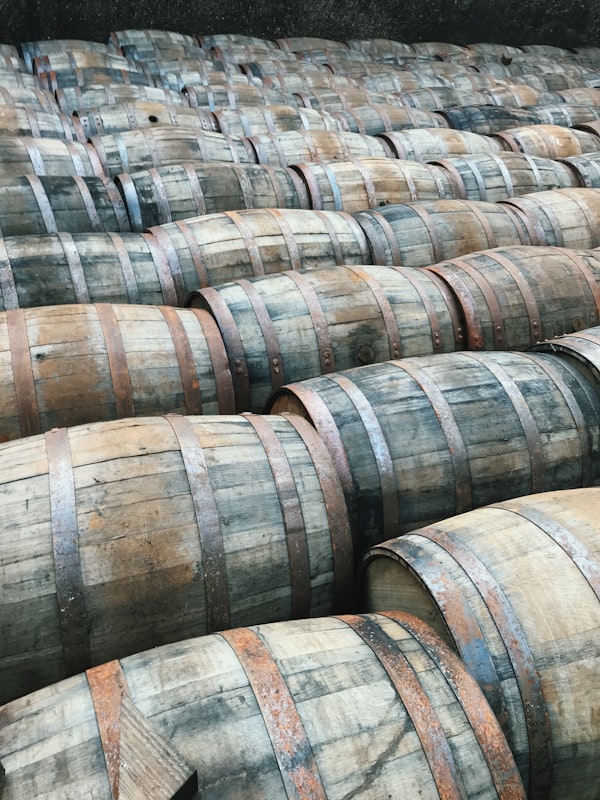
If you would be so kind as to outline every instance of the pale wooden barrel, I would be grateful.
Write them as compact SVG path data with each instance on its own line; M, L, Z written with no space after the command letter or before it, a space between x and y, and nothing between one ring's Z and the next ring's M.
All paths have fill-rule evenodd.
M580 87L567 89L558 90L558 93L565 103L581 104L596 107L600 107L600 89L581 86Z
M115 85L105 84L107 85L81 86L75 86L57 90L56 95L58 104L62 112L66 114L71 114L100 106L120 104L139 101L158 102L169 105L184 106L189 104L185 96L179 92L152 86L146 86L119 84Z
M288 105L252 106L240 107L233 109L223 109L212 112L219 131L224 134L235 137L248 137L264 134L278 134L283 131L298 130L318 131L325 130L337 131L346 129L344 123L325 111L308 108L300 108Z
M432 625L457 652L483 689L505 731L530 797L594 800L600 790L600 730L596 718L590 712L600 691L600 606L599 489L591 488L545 493L488 506L386 542L368 551L364 558L360 608L365 611L392 607L415 614Z
M457 44L437 41L420 41L411 43L416 53L425 55L442 57L449 54L461 54L468 58L468 53L467 48Z
M367 236L374 264L413 267L429 266L439 261L460 256L474 251L496 247L532 243L526 220L516 216L504 204L454 199L442 199L407 203L401 203L355 212L354 217Z
M471 154L461 157L456 157L431 162L431 166L435 166L447 170L457 185L462 186L463 191L458 195L468 200L478 200L494 202L525 194L568 187L579 187L581 183L576 172L566 163L562 163L552 159L541 158L519 153L493 153Z
M253 149L242 140L232 138L216 132L199 130L181 129L174 126L164 126L154 128L110 134L90 138L91 143L95 148L106 173L112 177L122 173L191 161L214 161L244 163L256 163L256 157Z
M300 413L310 418L337 462L357 539L356 552L385 538L499 500L547 490L594 485L600 473L597 453L600 412L597 394L588 379L552 356L504 352L459 352L401 360L366 366L289 385L274 393L270 406L273 413Z
M308 192L303 182L296 172L289 168L264 165L209 162L204 164L186 163L119 175L114 180L123 196L133 231L142 231L151 226L160 225L177 220L225 211L255 208L311 208Z
M525 794L519 774L499 724L479 687L443 639L417 618L397 612L373 615L353 615L270 624L238 629L166 646L102 666L11 703L4 710L4 723L0 738L0 756L6 764L5 800L41 800L49 795L74 797L73 792L103 800L112 798L111 785L122 796L143 792L146 797L159 795L145 784L168 788L160 797L249 797L259 800L288 797L322 800L377 797L462 798L469 800L524 800ZM120 760L110 759L111 745L119 748ZM152 731L152 747L143 745ZM35 777L45 774L43 786Z
M147 648L243 624L322 615L350 608L352 584L352 544L342 491L331 459L313 428L301 417L191 416L166 415L74 426L2 444L2 517L18 539L4 540L7 577L4 612L11 615L12 624L3 639L4 649L0 664L3 702L96 664ZM65 530L63 513L69 513L70 527Z
M483 94L473 91L463 90L459 91L453 87L448 86L436 88L423 88L399 93L399 98L404 105L424 110L435 111L456 106L485 104L487 98Z
M346 39L346 44L352 49L373 56L378 57L390 55L403 56L410 56L416 54L411 44L384 38L379 38L357 39Z
M532 243L546 245L576 248L592 248L600 246L600 190L587 188L564 188L534 193L500 202L509 206L519 212L533 233Z
M363 76L360 80L361 85L370 91L395 93L414 90L420 88L431 88L448 86L447 81L441 76L428 75L413 71L395 70L391 72L381 72L377 74Z
M395 358L453 351L464 348L464 331L458 307L450 290L432 274L410 269L370 266L343 266L333 269L280 273L199 290L189 296L185 304L209 310L217 322L225 343L234 380L237 411L261 411L273 391L289 382L300 381L323 374Z
M152 235L137 233L60 233L9 237L0 240L0 250L3 268L0 272L0 310L73 303L122 303L182 306L187 292L198 284L187 287L176 284L166 256Z
M467 130L484 136L513 127L538 124L542 122L539 115L529 109L480 104L476 105L465 105L461 104L454 107L441 109L436 113L446 121L449 127L458 130Z
M56 138L68 141L75 141L86 142L86 136L78 120L71 118L59 113L53 112L39 111L25 104L12 106L0 105L0 144L3 137L26 136L40 138Z
M517 107L534 105L538 100L542 90L523 84L516 84L498 85L482 90L484 95L491 104L502 106L515 106Z
M277 89L271 89L261 86L238 84L217 84L205 86L193 85L184 86L182 92L191 107L205 107L212 111L251 105L264 105L283 104L291 102L291 96Z
M534 350L543 353L550 352L563 359L568 363L574 364L585 371L585 373L592 376L597 389L600 385L600 329L595 322L591 324L595 327L589 326L578 328L573 332L567 332L568 334L546 341L542 341L535 345ZM591 255L597 258L600 254L592 251Z
M600 318L600 253L559 247L529 246L517 246L480 251L427 267L426 271L433 272L447 284L459 303L465 324L467 348L473 350L523 350L540 341L597 325Z
M167 104L162 101L133 101L128 103L118 104L110 104L76 111L75 116L83 127L87 137L100 136L127 131L138 130L163 126L176 126L187 129L219 132L219 125L212 112L202 109L192 108L180 105L176 106Z
M206 50L198 45L194 45L183 43L178 43L163 41L138 40L136 43L124 43L118 47L117 52L121 55L138 61L155 60L169 60L177 58L202 58L207 59L209 55Z
M562 126L542 124L532 126L516 127L492 134L492 138L496 138L506 143L507 149L532 155L550 158L560 158L600 150L600 135L587 131L568 128Z
M388 93L379 92L375 93L364 88L349 88L337 87L319 87L296 91L293 95L294 100L300 106L330 112L357 107L363 107L369 103L386 104L402 107L398 98Z
M577 175L581 185L587 188L591 188L600 189L600 152L595 153L590 153L583 155L567 157L561 161L569 166Z
M40 433L53 428L120 418L166 413L197 414L234 413L232 383L223 342L217 326L207 312L139 305L85 304L19 309L0 314L0 359L4 365L0 387L0 442Z
M374 104L353 106L333 112L333 116L342 121L346 129L355 132L370 135L374 135L388 131L418 128L430 128L446 127L447 123L441 116L432 112L414 108L405 108L388 104Z
M29 71L32 71L34 58L40 56L79 50L108 54L117 55L117 52L114 47L107 43L88 40L74 39L44 39L21 42L19 47Z
M292 169L300 175L305 183L310 196L312 208L319 209L344 211L351 213L394 203L445 198L458 198L464 195L462 184L453 174L434 165L388 158L353 158L336 162L319 161L293 165Z
M154 78L146 73L107 67L83 67L73 70L63 71L58 73L54 71L38 73L35 77L38 85L55 93L61 89L78 86L83 87L110 84L156 86Z
M596 120L600 117L600 108L583 105L576 105L569 103L546 103L543 105L536 105L528 107L539 117L541 123L571 127Z
M313 69L315 70L303 70L296 73L284 72L273 72L272 74L259 76L262 83L266 88L278 90L289 96L298 93L310 93L316 88L327 88L336 90L360 88L357 80L347 77L334 75L328 70Z
M50 92L40 89L20 87L9 88L2 85L0 80L0 104L8 106L20 106L25 105L38 111L56 114L59 110L57 102L55 98Z
M175 222L151 228L150 232L167 255L171 271L180 297L180 288L187 292L208 286L215 286L233 280L289 270L310 269L343 265L360 265L372 263L368 244L364 232L352 216L343 212L272 208L222 212Z
M258 61L262 58L270 58L274 56L280 59L293 61L296 60L294 53L287 53L278 49L272 42L265 41L258 43L241 43L243 42L215 45L211 46L208 52L211 58L232 63L241 64Z
M344 42L340 42L326 38L300 36L298 37L290 37L278 38L274 40L277 47L285 51L292 52L296 52L313 48L326 49L332 52L348 53L349 49L348 45Z
M378 135L388 146L396 158L426 162L453 155L482 152L500 152L508 148L500 141L468 131L461 131L443 128L437 129L424 129L396 131Z
M106 68L122 70L133 72L143 72L142 63L124 57L114 52L104 52L82 48L77 50L64 50L44 54L33 58L32 66L33 72L38 74L54 72L58 75L63 72L72 71L83 68Z
M108 41L111 46L118 48L126 44L133 44L149 42L153 43L178 44L182 44L194 47L200 44L198 37L191 35L177 32L155 29L147 29L123 29L110 32Z
M39 89L47 88L40 79L36 76L26 73L10 71L5 71L1 73L0 85L8 89L16 88Z
M89 144L52 138L36 138L23 136L7 137L2 138L0 144L0 177L6 178L10 176L19 177L27 174L64 176L73 175L102 177L104 172L95 149Z
M220 47L225 47L241 45L256 45L268 47L277 53L279 49L274 41L268 39L241 34L221 34L199 35L197 38L199 43L203 48Z
M390 149L384 141L378 137L343 131L286 131L279 134L265 134L249 137L245 140L254 148L256 161L261 164L269 164L273 166L288 166L309 161L326 160L343 160L353 157L391 157Z
M113 181L105 177L95 177L60 175L39 176L30 174L23 176L15 176L0 179L0 233L3 237L30 234L53 233L60 231L74 232L127 231L131 230L123 201Z

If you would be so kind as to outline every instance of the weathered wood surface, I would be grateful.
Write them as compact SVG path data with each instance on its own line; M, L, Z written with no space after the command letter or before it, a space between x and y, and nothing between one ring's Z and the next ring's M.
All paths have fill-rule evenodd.
M0 272L0 310L62 304L95 302L164 305L183 305L187 293L198 285L195 279L189 287L176 283L165 254L152 235L137 233L92 233L74 234L63 233L9 237L0 240L2 255L2 268Z
M157 645L240 625L313 616L350 610L353 556L346 509L339 479L324 445L307 421L293 417L213 416L197 417L172 415L113 421L53 431L0 445L2 601L1 703L94 665Z
M62 231L73 233L100 232L125 232L131 230L124 203L113 181L104 176L54 175L29 175L0 178L0 235L4 237L31 234L55 233Z
M540 341L597 325L600 312L600 253L566 248L535 246L516 246L473 253L428 267L426 271L435 272L452 290L460 306L464 320L467 349L524 350Z
M343 212L272 208L222 212L152 227L150 231L167 255L174 279L189 291L207 286L214 286L236 279L283 271L342 265L359 265L372 263L366 236L354 217Z
M286 131L279 134L261 134L241 139L254 148L257 163L275 166L287 166L308 161L346 159L353 157L391 157L390 149L383 140L378 137L343 131L302 131Z
M355 530L357 553L364 547L403 532L488 503L535 492L592 485L598 480L598 438L600 419L600 396L588 379L560 359L544 354L459 352L370 365L289 385L274 394L270 406L274 413L289 411L307 416L324 439L340 473Z
M59 107L55 98L50 92L39 89L32 89L20 87L7 88L0 83L0 104L8 106L22 105L24 104L38 111L42 111L55 114L59 111Z
M117 54L115 48L108 43L88 40L74 39L43 39L41 40L36 40L21 42L19 46L26 64L29 71L33 70L33 59L39 56L84 49L88 51L109 54Z
M426 87L413 90L400 92L399 97L400 101L407 106L430 111L437 111L455 106L485 104L487 99L482 93L472 90L459 90L450 86L436 88Z
M457 196L465 199L495 202L524 194L560 188L579 187L581 183L576 172L567 164L553 160L515 153L480 153L433 161L429 167L438 166L448 171L462 191Z
M140 232L152 226L161 225L177 220L225 211L255 208L311 208L307 188L299 175L289 168L264 165L209 162L202 164L189 162L123 174L116 177L115 181L124 199L133 231Z
M210 111L181 105L175 106L169 105L162 101L134 100L127 103L102 105L77 111L77 118L83 127L87 137L100 136L127 131L144 129L159 126L175 126L192 130L219 131L218 123Z
M82 127L76 119L53 111L40 111L25 104L12 106L0 104L0 145L4 137L27 136L38 138L56 138L68 141L76 141L85 142L86 138Z
M115 52L92 50L84 47L71 50L60 50L53 52L47 52L34 57L32 61L32 69L35 74L53 72L57 74L83 68L109 68L128 71L136 73L143 72L143 65L134 60L126 58Z
M142 72L106 67L83 67L72 70L68 70L57 73L55 71L41 72L32 77L36 81L35 85L55 93L61 89L78 86L84 87L89 86L121 84L122 85L133 85L152 86L156 85L155 80L150 76Z
M351 213L394 203L436 199L462 197L464 193L461 183L454 176L434 165L389 158L351 158L334 162L320 161L296 164L291 168L303 178L310 196L312 209L344 211Z
M562 159L563 163L568 164L570 168L576 172L582 186L589 188L600 189L600 152L576 156L572 156Z
M334 269L280 273L193 292L188 301L191 305L208 309L214 317L223 336L234 381L237 411L261 411L272 392L285 384L348 368L395 358L453 351L464 347L464 330L458 307L451 292L434 276L419 270L370 266L341 266Z
M479 250L503 246L532 244L531 235L527 227L527 219L512 213L511 206L483 201L470 201L458 199L442 199L417 202L392 204L384 207L356 212L353 216L366 234L371 251L373 264L414 267L428 266L437 262Z
M529 194L501 201L500 205L508 206L519 214L531 233L531 244L581 249L594 248L600 246L600 189L588 188L563 188Z
M449 108L442 108L438 109L438 115L445 119L450 128L460 130L473 132L482 135L487 135L513 127L538 124L541 122L538 115L531 110L494 104L486 105L484 97L482 102L469 104L461 103Z
M76 175L92 177L101 177L105 173L94 148L89 144L53 138L37 138L25 136L2 137L0 152L0 178L15 177L15 178L29 174L63 176Z
M501 141L493 138L468 131L461 131L443 128L437 129L423 129L396 131L380 134L378 138L382 139L388 146L396 158L425 162L454 155L483 152L500 152L509 148Z
M308 130L312 131L329 130L335 131L347 129L343 120L338 119L326 111L309 108L294 107L289 101L285 104L268 106L251 105L246 107L240 106L234 109L225 109L212 112L218 129L221 133L235 137L249 137L268 133L275 134L291 130Z
M125 172L129 172L191 161L214 161L244 163L256 163L256 157L252 148L240 139L235 139L216 132L187 129L173 126L157 127L92 137L90 141L95 148L106 173L112 177Z
M52 428L120 418L166 413L197 414L234 413L233 387L224 346L218 327L207 312L138 305L86 304L42 307L0 313L0 441L41 433Z
M168 105L184 106L188 104L186 97L181 92L151 86L118 84L79 86L67 87L56 91L56 98L61 111L66 114L71 114L77 111L108 105L113 105L138 101L155 102L161 102Z
M355 105L332 112L333 116L344 122L345 129L355 132L370 135L374 135L388 131L418 128L431 128L446 127L448 123L440 116L425 110L394 105L389 102L385 103L374 103L366 105Z
M560 158L590 152L598 151L600 147L600 136L594 133L555 125L543 124L511 128L507 130L493 134L491 138L504 142L507 149L532 155L549 158Z
M216 800L241 797L269 800L288 796L308 800L397 797L524 800L525 796L519 775L499 725L478 686L440 637L414 617L393 612L385 615L346 616L242 628L145 652L120 662L132 703L154 729L198 771L199 797ZM0 754L7 771L3 800L41 800L55 795L67 800L84 797L112 799L88 679L82 674L5 706L0 712Z
M530 106L530 110L535 111L539 116L542 123L571 127L591 121L596 120L600 117L600 107L557 102L556 104L547 103L543 105Z
M422 529L372 548L364 557L361 609L374 610L391 607L405 610L429 622L456 649L490 701L510 743L530 797L593 799L600 794L600 729L596 713L600 696L600 489L590 488L534 495L489 506Z
M594 325L565 335L542 341L531 349L541 353L551 353L557 357L564 359L568 363L575 364L593 379L596 385L600 390L600 327ZM600 256L600 250L597 255Z
M185 86L181 93L187 100L191 107L205 107L212 111L234 108L238 106L284 104L292 102L292 96L278 89L261 86L240 84L197 85Z

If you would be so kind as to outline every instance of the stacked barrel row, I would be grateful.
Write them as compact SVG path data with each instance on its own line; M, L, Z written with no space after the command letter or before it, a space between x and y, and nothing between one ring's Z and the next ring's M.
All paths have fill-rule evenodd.
M387 613L351 616L355 564L366 547L449 514L524 493L597 483L600 402L596 380L598 331L588 331L554 340L537 353L516 353L549 337L597 325L600 308L598 284L599 191L564 188L493 203L467 195L467 168L396 161L403 171L377 178L379 164L394 164L405 131L390 131L383 162L301 163L293 170L280 159L282 133L248 144L232 137L229 153L274 152L264 164L166 165L196 178L195 198L237 179L245 203L199 218L184 207L169 219L145 220L144 197L166 210L163 167L157 163L137 188L123 140L114 161L132 224L135 186L139 232L83 233L58 226L54 234L4 238L1 264L6 380L4 438L28 437L2 445L3 585L4 589L2 682L6 700L84 669L86 673L8 704L0 713L0 758L6 771L5 796L174 796L241 794L256 796L346 797L359 795L505 797L532 797L595 797L598 734L582 714L564 712L583 705L581 671L585 655L587 697L596 690L593 604L565 656L570 675L554 685L549 661L560 662L563 651L536 648L525 638L505 637L506 664L492 641L498 676L472 659L473 644L455 634L456 614L442 624L414 592L408 602L390 581L368 591L359 608ZM286 40L274 57L270 43L243 41L244 60L255 46L262 55L242 72L226 66L240 42L123 31L111 40L144 60L183 47L164 81L181 90L186 48L219 47L196 73L211 81L276 71L280 90L289 77L332 73L395 76L405 70L351 58L318 51L335 43ZM275 174L306 207L247 208L246 198ZM358 171L365 189L351 216L343 200L341 169ZM431 61L429 48L393 43L420 67L431 62L459 75L450 45L444 63ZM61 95L84 67L35 69ZM560 541L594 564L593 541L569 539L563 514ZM385 181L407 186L408 200L381 207ZM59 272L74 305L47 307ZM230 630L232 626L337 613L343 616ZM469 135L434 127L441 141L468 141ZM94 65L94 81L113 76L115 65ZM161 643L164 647L95 668L90 667ZM570 632L568 612L555 624L563 639ZM137 86L149 77L148 67L128 76ZM262 410L267 400L272 414L233 415L233 411ZM165 644L214 631L223 632L178 644ZM524 666L518 661L528 642L533 649ZM147 416L171 411L202 416ZM529 157L530 172L546 168ZM483 152L498 155L501 140Z

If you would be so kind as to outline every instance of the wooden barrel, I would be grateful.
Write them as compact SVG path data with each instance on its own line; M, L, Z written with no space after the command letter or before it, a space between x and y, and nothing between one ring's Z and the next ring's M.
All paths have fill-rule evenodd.
M481 251L428 267L426 271L433 272L448 285L458 302L465 322L467 350L524 350L539 341L597 325L600 318L600 253L558 247L518 246Z
M312 208L343 211L350 213L395 203L423 200L460 197L464 194L460 180L456 181L451 173L430 164L386 158L354 158L337 162L320 161L295 165L291 168L302 177L309 193Z
M31 235L10 237L0 240L2 267L0 271L0 310L73 303L116 303L182 305L188 290L180 286L178 292L165 255L152 235L136 233L94 233L72 234L62 232L55 234Z
M198 37L192 35L163 30L151 29L123 29L110 32L108 41L111 46L117 49L125 44L133 44L149 42L155 43L178 44L182 44L190 46L199 46L200 44Z
M436 88L421 88L416 90L403 92L399 93L399 98L404 105L425 110L434 111L459 105L472 105L485 104L487 98L480 93L472 91L459 91L452 87L448 86Z
M58 114L59 108L56 99L50 92L38 89L19 87L8 88L2 85L0 80L0 104L7 106L25 106L30 109L47 113Z
M131 230L123 201L113 181L105 177L95 177L60 175L38 176L30 174L23 176L14 176L0 179L0 233L2 237L63 231L72 232L127 231Z
M241 106L285 104L291 102L291 96L275 88L270 89L263 86L224 83L220 85L189 85L183 87L182 92L191 107L205 107L212 111L214 111Z
M346 39L347 46L352 49L371 56L378 57L389 55L406 56L414 55L415 51L411 44L383 38L377 38L357 39Z
M237 411L261 411L273 391L287 383L303 380L327 373L395 358L453 351L464 347L463 326L455 299L450 291L430 273L410 269L370 266L342 266L335 269L280 273L195 291L188 297L186 304L209 310L216 320L224 340L234 378Z
M251 106L241 107L233 109L225 109L212 112L219 131L227 135L235 137L248 137L264 134L278 134L283 131L298 130L308 130L313 131L328 130L337 131L346 129L345 124L334 116L325 111L308 108L300 108L289 105Z
M57 73L53 71L40 73L34 76L39 86L55 93L61 89L78 86L83 87L110 84L154 86L156 82L153 78L145 73L106 67L84 67L74 70L64 71Z
M313 48L326 49L336 53L344 52L348 53L349 47L345 42L339 42L331 39L315 37L300 36L298 37L292 37L278 38L274 40L277 47L285 51L292 52L296 52Z
M525 800L519 773L499 725L480 688L442 638L419 619L397 612L276 623L237 629L166 646L102 666L9 704L3 711L0 756L6 765L5 795L14 800L24 785L30 786L29 800L42 800L50 790L57 796L73 787L87 796L110 800L112 784L121 797L141 792L148 797L251 797L257 800L288 797L334 800L352 797L460 797L466 800ZM33 771L47 776L40 794L33 787ZM119 748L120 759L114 767L109 754L111 745ZM51 769L55 760L70 767L66 773ZM111 739L106 738L108 719L116 719ZM155 786L168 788L158 796ZM153 747L140 744L149 738Z
M508 205L520 215L532 233L532 244L577 248L594 248L600 246L600 190L587 188L564 188L525 195L501 201L501 205Z
M413 532L370 549L364 558L361 609L396 608L415 614L430 623L459 654L484 691L505 731L529 797L592 799L600 792L600 731L597 720L590 716L590 699L600 692L599 648L600 618L598 575L600 563L598 512L600 489L589 488L546 493L495 504ZM557 589L564 593L564 601L557 602Z
M398 98L391 94L382 92L374 93L362 88L317 87L311 88L307 91L296 91L293 95L294 102L302 107L331 112L358 107L363 107L371 103L392 105L402 107Z
M600 330L596 322L592 322L595 327L589 326L581 326L574 331L562 336L544 341L537 343L533 349L542 353L551 353L584 370L586 374L591 376L597 390L600 385ZM600 252L590 251L589 255L596 258L600 257Z
M588 379L552 356L504 352L458 352L394 361L361 367L288 385L274 394L271 403L272 413L293 412L309 417L334 457L342 481L355 533L356 553L391 536L499 500L548 490L592 485L597 481L600 463L597 456L600 409L597 394Z
M203 162L212 161L244 163L256 163L254 150L242 140L232 138L216 132L187 129L182 129L175 126L162 126L134 131L129 131L90 138L91 144L95 147L106 174L112 177L127 172L133 172L145 169L191 161Z
M447 123L453 129L470 131L486 136L513 127L540 124L541 120L539 115L529 109L494 105L459 105L449 108L441 109L437 112Z
M482 92L489 102L495 105L502 106L514 106L518 107L534 105L538 100L541 90L522 84L498 85L482 90Z
M208 162L204 164L185 163L132 173L126 173L116 177L115 182L122 194L133 231L142 231L151 226L165 224L175 220L226 211L253 208L311 208L308 192L302 180L293 169L263 165Z
M372 263L365 234L352 216L343 212L270 208L224 212L175 222L151 228L150 232L167 255L178 295L208 286L215 286L233 280L289 270L310 269L343 265L360 265Z
M276 51L271 58L261 58L260 60L239 65L240 71L248 76L261 79L277 76L289 77L306 73L311 73L317 76L332 74L326 67L314 63L291 60L285 57L279 58Z
M311 71L302 71L295 73L288 72L284 74L276 72L267 76L259 76L262 84L267 88L272 89L274 88L288 96L298 93L310 93L316 88L326 88L338 90L342 89L359 88L358 81L342 76L337 76L327 70L316 69Z
M0 352L4 367L0 384L0 442L44 432L54 428L112 419L166 413L197 414L234 413L232 381L221 336L212 318L204 311L186 311L163 306L86 304L50 306L9 311L0 314Z
M529 193L566 187L579 187L581 183L576 172L566 163L562 163L552 159L538 158L524 154L506 152L473 154L430 162L430 166L437 166L448 171L454 178L457 185L463 188L461 196L468 200L478 200L494 202Z
M585 80L583 76L579 78L564 74L558 73L528 73L524 74L511 76L509 80L511 84L522 84L536 88L544 92L553 92L582 86Z
M141 63L124 57L114 52L103 52L83 48L78 50L48 53L35 57L32 62L33 72L38 74L54 72L58 75L64 72L72 71L83 68L106 68L122 70L133 72L144 72Z
M426 87L432 88L448 86L447 82L442 76L426 75L417 72L409 71L394 70L394 71L381 72L377 74L364 76L360 80L362 86L369 91L384 92L404 92Z
M328 160L346 160L352 157L391 157L390 150L386 143L381 138L356 133L337 131L286 131L279 134L264 134L250 137L245 140L254 147L257 163L275 166L288 166L309 161Z
M517 127L495 133L491 136L506 143L508 149L533 155L550 158L561 158L600 150L600 136L590 132L554 125L538 124L531 126Z
M331 459L313 428L303 418L219 415L203 417L168 415L106 422L64 428L2 445L2 518L18 535L20 554L6 538L4 561L10 559L12 579L3 600L11 618L10 630L3 634L2 679L2 702L112 658L251 621L255 623L322 615L349 608L352 585L352 545L341 487ZM72 521L68 533L61 522L65 503ZM48 564L45 577L39 573L40 564ZM62 572L55 577L52 560Z
M590 153L583 155L569 157L561 159L562 163L567 164L577 175L582 187L600 189L600 153Z
M258 61L262 58L270 58L274 56L280 59L295 61L295 54L285 52L276 48L273 43L265 41L258 43L232 43L212 46L208 52L211 58L221 61L226 61L230 63L241 64Z
M38 111L33 107L24 104L17 106L0 105L0 144L3 137L26 136L40 138L58 138L67 141L86 142L86 136L78 120L55 112Z
M37 138L22 136L2 137L0 151L0 178L24 176L28 174L39 175L55 175L59 176L74 175L102 177L104 172L95 150L91 145L51 138Z
M19 47L29 72L33 71L33 59L39 56L47 55L69 51L78 50L83 50L108 54L116 54L115 48L109 44L102 42L74 39L44 39L21 42Z
M4 71L1 76L0 85L8 89L17 88L38 89L42 89L46 88L41 80L36 76L26 73L11 71Z
M225 47L241 45L260 45L268 47L276 52L279 50L275 42L267 39L241 34L212 34L208 35L199 35L197 38L198 42L204 49L208 49L212 47Z
M414 267L428 266L442 260L489 248L532 243L526 220L514 214L504 204L454 199L443 199L408 203L402 203L356 212L354 217L367 236L372 256L372 264Z
M176 58L208 58L208 52L199 46L187 44L162 41L153 41L147 40L121 45L118 49L118 53L124 56L138 61L155 60L170 60Z
M81 124L88 138L127 131L145 129L160 126L175 126L192 130L219 131L219 125L212 112L202 109L169 105L161 101L152 102L146 101L133 101L129 103L102 106L76 111L75 115Z
M500 86L497 81L493 76L471 71L454 74L450 77L451 85L455 88L461 90L463 89L480 91L486 94L487 90L492 90L496 89ZM504 88L511 88L508 85Z
M600 89L596 88L585 87L581 87L559 90L558 93L562 98L564 102L568 103L586 105L594 107L600 107Z
M443 128L437 129L423 129L398 131L382 133L377 137L387 144L395 158L426 162L453 155L460 155L481 152L500 152L508 148L500 141L468 131L461 131Z
M167 105L183 106L188 105L187 98L179 92L151 86L125 85L113 85L107 84L86 87L76 86L59 89L56 93L57 102L62 112L66 114L72 114L76 112L83 112L90 108L108 105L119 105L125 103L140 101L151 102L159 102Z
M468 52L466 48L460 45L451 43L434 41L420 41L411 44L416 53L431 56L442 57L449 54L460 54L468 56Z
M388 131L401 130L408 128L430 128L447 127L444 119L438 115L431 112L413 108L404 108L387 104L370 104L365 106L351 107L332 112L333 116L344 122L344 129L354 132L369 135L374 135Z
M576 105L568 103L563 103L529 106L529 109L537 114L542 123L567 127L572 127L584 123L596 120L600 117L600 108L582 105Z

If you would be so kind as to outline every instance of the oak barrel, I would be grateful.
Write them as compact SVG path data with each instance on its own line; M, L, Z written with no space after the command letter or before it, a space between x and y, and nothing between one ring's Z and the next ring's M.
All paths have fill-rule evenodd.
M288 385L274 394L269 405L274 414L286 411L303 414L311 420L329 448L341 476L356 537L356 551L403 532L499 500L547 490L592 485L599 479L598 445L600 398L588 379L561 360L548 355L499 352L459 352L401 360L365 366Z
M388 158L350 158L336 162L318 161L293 165L292 169L302 177L309 194L312 208L317 209L344 211L351 213L394 203L445 198L458 198L464 195L461 182L447 171L431 164Z
M599 523L600 489L589 488L545 493L488 506L386 542L369 550L364 558L361 607L365 610L393 607L415 614L430 624L453 646L483 689L505 731L530 797L593 800L600 793L600 731L594 710L600 691L600 584L600 527Z
M145 129L161 126L176 126L187 129L219 132L219 125L210 111L203 109L194 109L182 105L174 106L161 101L132 101L128 103L102 105L77 111L75 113L88 138L127 131Z
M61 111L66 114L99 106L120 104L137 101L160 102L169 105L188 105L186 98L182 93L153 86L107 84L105 85L79 86L69 87L57 90L56 95L57 101Z
M525 194L560 188L579 187L581 183L576 172L565 162L561 163L553 159L541 158L520 153L502 152L504 153L485 153L456 156L447 159L432 161L430 165L440 167L447 171L464 190L459 196L469 200L478 200L494 202Z
M464 347L463 325L457 305L450 291L434 275L418 270L377 266L341 266L334 269L279 273L192 292L186 301L188 305L209 310L216 320L224 340L234 381L237 411L262 410L272 391L285 384L348 368L395 358L453 351Z
M238 629L169 645L99 667L7 705L2 712L0 757L6 766L5 800L45 800L49 794L74 796L73 792L103 800L114 798L111 788L124 797L133 775L153 774L182 759L196 769L200 796L207 798L250 797L259 800L288 797L318 800L412 797L427 800L452 797L467 800L524 800L526 795L507 743L484 695L455 654L431 628L414 617L397 612L373 615L354 615L278 623ZM149 728L161 747L144 748ZM120 759L110 758L111 747L119 749Z
M469 131L460 131L452 129L440 128L438 129L421 129L396 131L379 134L378 137L386 143L396 158L413 160L425 162L454 155L483 152L499 152L508 148L501 141Z
M45 55L83 49L94 52L117 54L115 49L109 44L101 42L77 39L66 39L52 39L36 40L21 42L19 47L29 71L32 71L34 58Z
M118 174L191 161L205 162L210 161L245 163L256 163L256 157L252 147L246 146L243 140L229 137L217 132L179 128L175 126L162 126L153 128L90 137L91 144L95 147L106 174L114 177Z
M504 142L509 150L547 158L561 158L600 150L600 135L590 132L562 126L545 124L539 124L521 127L514 127L507 130L492 134L491 138Z
M353 106L332 112L333 116L341 120L347 130L368 135L374 135L388 131L418 128L435 128L447 126L445 120L438 115L428 111L398 106L389 104L373 103L368 105Z
M188 416L167 415L75 426L1 445L2 516L8 536L3 536L3 618L11 621L4 631L0 666L2 703L96 664L150 647L243 624L316 616L349 609L352 572L352 547L343 495L331 458L313 428L302 417Z
M479 250L496 247L531 243L531 237L527 227L527 220L519 218L500 203L454 199L442 199L409 203L400 203L354 213L354 217L366 234L374 264L414 267L428 266L437 262Z
M600 152L576 156L571 156L561 160L568 165L577 175L581 185L587 188L591 188L600 189Z
M598 390L600 390L600 326L586 326L564 335L558 335L554 338L539 342L531 349L543 353L550 353L576 366L584 371L586 375L591 376Z
M276 166L288 166L293 164L321 160L343 160L353 157L390 157L391 153L385 142L378 137L343 131L302 131L287 131L277 134L260 134L244 139L255 150L255 159L258 163Z
M559 247L529 246L516 246L481 251L426 267L426 271L433 272L447 284L457 299L465 322L467 350L523 350L540 341L597 325L600 318L600 253Z
M216 324L207 312L150 306L107 304L82 304L11 310L0 314L0 441L42 433L53 428L120 418L166 413L213 414L234 412L233 388L224 345Z
M30 174L0 179L0 233L3 237L66 231L70 232L129 231L130 226L123 201L113 181L105 177L95 177L63 175L50 175L40 176Z
M68 141L86 142L85 132L77 119L52 111L40 111L25 104L10 106L0 104L0 146L4 137L25 136L39 138L56 138Z
M482 135L487 135L513 127L527 125L539 124L541 120L537 114L528 109L507 107L494 105L476 104L462 104L456 106L437 110L437 114L445 120L451 129L470 131Z
M317 131L326 130L336 131L345 129L345 124L326 111L307 108L300 108L292 106L288 100L288 104L278 104L267 106L256 105L242 106L232 109L223 109L212 112L217 126L220 132L233 137L249 137L268 133L276 135L284 131L297 130Z
M151 228L150 232L167 255L179 296L182 289L186 294L194 289L218 285L236 279L289 270L309 269L343 265L359 265L372 263L366 237L354 217L343 212L271 208L230 211L182 220Z
M177 220L225 211L253 208L310 208L307 188L297 173L289 168L265 165L207 162L203 163L184 163L119 175L114 179L125 202L133 231L142 231L151 226L164 224Z
M0 104L8 106L25 105L38 111L42 111L55 114L59 111L59 107L55 98L50 92L39 89L35 89L20 87L6 88L0 80Z
M262 86L238 84L217 84L215 85L188 85L183 87L182 94L186 98L191 107L205 107L212 111L241 106L283 104L291 102L289 95L279 90Z
M534 111L539 117L541 122L559 126L571 127L596 120L600 117L600 108L596 108L584 105L576 105L568 103L546 103L542 105L531 106L530 110Z
M61 232L52 234L17 236L0 239L0 253L2 265L0 272L0 310L62 304L99 302L165 305L182 305L185 298L186 288L176 285L166 256L152 235L137 233L76 233Z
M89 144L52 138L36 138L24 136L3 137L0 142L0 177L32 175L48 175L63 176L74 175L103 177L104 171L94 148Z

